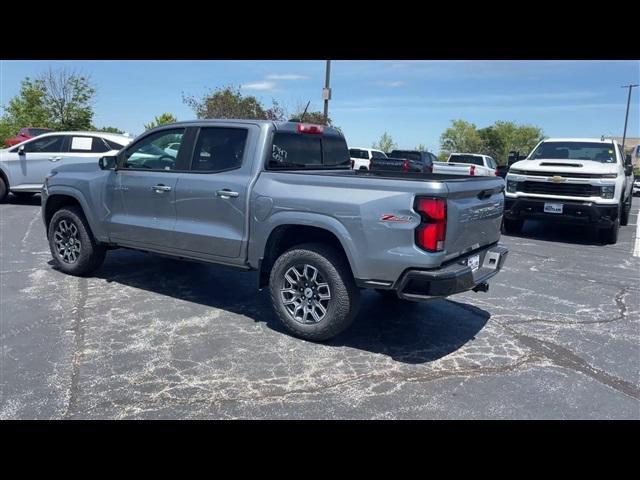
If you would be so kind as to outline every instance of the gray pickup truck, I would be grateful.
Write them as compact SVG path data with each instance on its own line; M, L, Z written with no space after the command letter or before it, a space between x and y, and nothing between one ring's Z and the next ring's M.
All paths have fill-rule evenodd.
M356 314L361 288L371 288L392 299L416 301L440 298L468 290L487 291L487 280L501 269L508 250L498 244L504 203L504 182L501 178L351 171L348 147L341 133L329 127L291 122L239 120L202 120L162 126L146 132L114 156L105 156L94 164L81 164L58 167L47 176L42 193L42 215L55 264L59 270L72 275L88 275L101 265L108 249L123 247L196 261L222 264L257 273L258 288L268 286L274 310L284 325L296 336L315 341L330 339L348 327Z

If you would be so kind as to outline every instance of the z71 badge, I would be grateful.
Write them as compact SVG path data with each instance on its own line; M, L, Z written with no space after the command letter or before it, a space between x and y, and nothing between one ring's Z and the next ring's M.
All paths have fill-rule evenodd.
M412 221L414 217L408 216L401 216L393 214L384 214L380 217L380 221L389 222L404 223L408 223Z

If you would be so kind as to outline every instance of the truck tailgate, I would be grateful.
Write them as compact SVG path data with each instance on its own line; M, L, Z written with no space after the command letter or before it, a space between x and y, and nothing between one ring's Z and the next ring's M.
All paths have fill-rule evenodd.
M477 176L474 181L456 180L450 180L446 182L448 190L447 203L447 227L445 241L446 256L445 260L456 257L464 253L498 241L500 237L501 220L504 207L504 181L498 177L487 177L480 180Z

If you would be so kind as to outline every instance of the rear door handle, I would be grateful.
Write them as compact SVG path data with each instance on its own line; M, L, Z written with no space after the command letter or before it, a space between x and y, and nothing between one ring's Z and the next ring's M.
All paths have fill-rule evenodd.
M57 156L55 157L49 157L49 161L54 162L60 161L62 158L61 156Z
M152 187L153 190L158 193L167 192L172 190L172 187L161 184L159 184Z
M224 190L217 190L216 195L224 199L235 198L239 197L239 193L226 189L222 189Z

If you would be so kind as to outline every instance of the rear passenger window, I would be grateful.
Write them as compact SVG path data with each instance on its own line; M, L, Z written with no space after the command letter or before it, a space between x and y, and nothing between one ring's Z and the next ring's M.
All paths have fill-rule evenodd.
M241 167L248 131L244 128L236 128L210 127L212 128L201 128L196 145L192 162L191 169L198 171L217 172L229 170Z
M126 145L122 145L107 139L104 139L104 140L107 144L111 150L120 150Z
M320 167L322 164L322 156L321 141L319 136L306 135L283 133L275 133L272 148L268 162L269 168L289 168Z
M69 151L73 153L103 153L109 151L109 149L102 140L101 138L93 137L86 137L72 136Z

